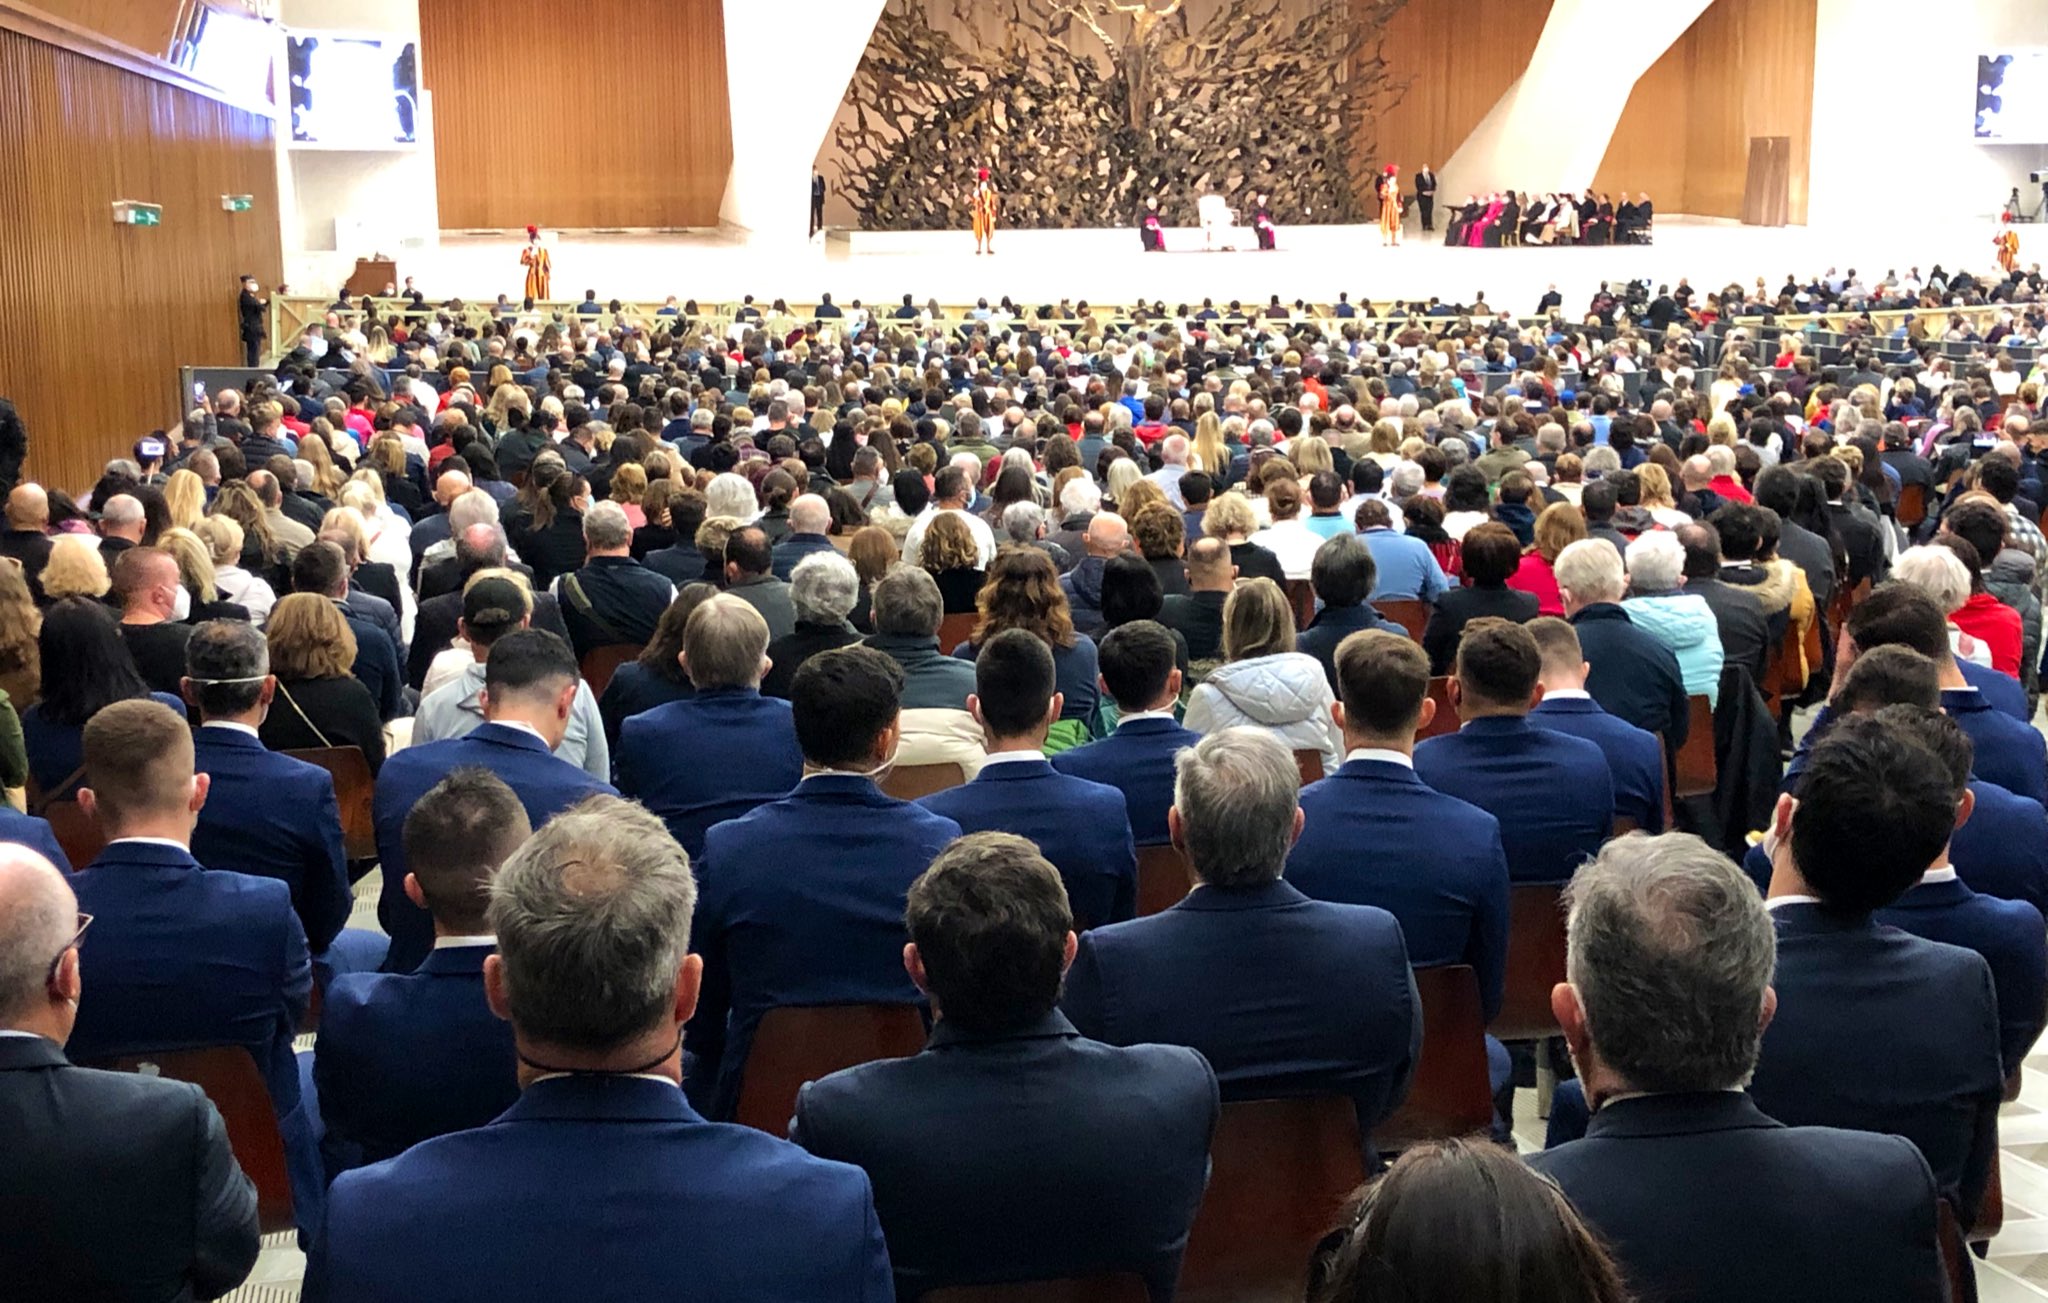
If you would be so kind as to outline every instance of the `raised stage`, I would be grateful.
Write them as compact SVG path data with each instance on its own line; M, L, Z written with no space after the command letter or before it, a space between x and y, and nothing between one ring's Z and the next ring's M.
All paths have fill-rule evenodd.
M1168 228L1166 253L1143 254L1135 228L998 231L995 255L976 256L969 232L835 232L805 242L767 241L732 231L553 232L554 293L565 300L584 293L654 302L668 295L717 302L752 294L765 304L777 296L805 303L828 291L840 302L897 303L904 293L950 305L1010 296L1021 305L1085 298L1103 303L1162 298L1169 308L1203 298L1329 302L1346 290L1354 301L1437 297L1464 302L1483 292L1490 305L1527 313L1552 283L1572 311L1585 305L1600 280L1672 281L1684 274L1702 292L1763 276L1774 290L1788 273L1805 278L1834 266L1881 278L1886 268L1991 267L1990 224L1965 220L1936 231L1903 220L1852 230L1748 227L1724 220L1664 217L1650 246L1482 249L1452 248L1411 228L1399 247L1383 248L1377 226L1282 227L1276 251L1258 252L1248 227L1240 251L1204 252L1199 228ZM409 250L400 256L400 274L414 276L429 298L519 296L521 233L447 233L437 249ZM2021 226L2021 262L2048 260L2048 226Z

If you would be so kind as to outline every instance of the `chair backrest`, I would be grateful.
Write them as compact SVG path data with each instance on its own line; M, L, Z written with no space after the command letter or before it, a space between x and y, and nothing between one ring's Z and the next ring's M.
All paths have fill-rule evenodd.
M940 653L949 655L961 644L971 640L980 618L976 612L965 612L942 617L937 636Z
M927 1292L921 1296L925 1303L1147 1303L1148 1294L1143 1278L1133 1273L1118 1274L1031 1282L954 1287Z
M1306 630L1314 620L1316 598L1312 584L1306 580L1287 580L1283 586L1293 613L1297 631Z
M959 764L950 761L919 765L896 765L884 775L879 785L886 794L899 800L911 800L961 785L966 781L964 771Z
M41 809L41 816L50 826L53 834L74 870L82 869L104 849L107 840L96 819L85 812L76 799L51 801Z
M785 1138L800 1088L806 1083L839 1070L879 1059L908 1057L922 1051L927 1036L921 1009L911 1004L854 1004L830 1006L787 1006L770 1009L758 1024L745 1062L735 1122Z
M1468 964L1418 969L1414 975L1422 1008L1424 1031L1422 1048L1408 1095L1398 1112L1374 1129L1375 1144L1396 1149L1418 1142L1466 1135L1486 1130L1494 1120L1484 1034L1485 1024L1476 973Z
M621 644L605 644L594 648L582 657L581 674L595 696L602 696L618 667L637 658L644 649L644 644Z
M1321 752L1313 748L1295 749L1293 753L1297 766L1301 785L1305 786L1320 780L1326 775Z
M1559 1028L1549 1004L1553 986L1565 980L1565 922L1561 902L1562 884L1515 884L1510 891L1510 927L1503 1003L1488 1029L1502 1041L1539 1039L1558 1034Z
M1429 680L1428 697L1437 703L1436 714L1429 724L1417 731L1418 740L1455 733L1460 727L1460 719L1450 700L1449 690L1450 676L1436 676Z
M1635 819L1627 816L1615 815L1612 820L1610 839L1618 838L1640 830L1640 825Z
M1172 845L1151 845L1137 848L1137 913L1140 917L1158 913L1178 903L1188 895L1192 887L1190 869L1180 850Z
M1323 1096L1225 1103L1211 1147L1212 1172L1204 1200L1191 1230L1176 1297L1182 1303L1235 1303L1249 1299L1299 1299L1304 1296L1311 1253L1319 1241L1336 1226L1346 1199L1365 1177L1354 1104L1347 1096Z
M1403 626L1409 637L1419 643L1433 608L1428 602L1412 599L1382 599L1372 602L1373 607L1385 618Z
M90 1062L96 1068L159 1077L198 1085L222 1115L235 1159L256 1186L260 1229L265 1234L294 1228L293 1203L285 1153L274 1106L251 1051L239 1044L120 1056Z
M1896 505L1898 523L1908 529L1921 523L1927 516L1925 488L1920 483L1902 485Z
M1672 761L1671 789L1675 797L1684 798L1708 795L1715 790L1718 779L1713 711L1706 696L1694 693L1689 699L1688 737Z
M368 859L377 856L373 810L375 781L363 752L355 746L287 750L283 754L327 770L331 778L338 805L346 856L352 860Z

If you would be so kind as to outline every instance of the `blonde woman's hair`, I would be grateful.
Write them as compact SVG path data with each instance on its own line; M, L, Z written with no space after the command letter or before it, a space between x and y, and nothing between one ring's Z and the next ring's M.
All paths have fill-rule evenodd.
M204 518L194 526L194 534L207 545L211 559L216 567L226 564L238 564L244 542L244 532L239 524L231 517L223 515L212 515Z
M104 597L111 586L106 566L95 540L88 536L66 534L57 537L40 577L46 601L51 602L66 596Z
M211 603L217 600L216 576L210 548L192 529L174 528L161 532L157 546L171 554L178 564L181 583L195 594L200 602Z
M284 680L349 678L357 652L355 636L335 603L322 595L296 592L282 597L273 609L265 630L269 646L272 673Z
M1202 526L1204 535L1226 540L1235 535L1247 537L1257 529L1257 519L1249 503L1241 493L1233 492L1217 493L1203 513Z
M1256 578L1236 585L1226 600L1223 615L1223 648L1225 660L1231 662L1297 650L1292 608L1280 587L1269 578Z
M186 468L180 468L170 474L164 485L163 498L173 527L189 529L205 516L207 503L204 484L196 473Z

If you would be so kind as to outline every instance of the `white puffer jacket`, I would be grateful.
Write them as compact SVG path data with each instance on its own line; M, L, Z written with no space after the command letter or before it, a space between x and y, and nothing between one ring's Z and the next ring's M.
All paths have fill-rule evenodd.
M1246 725L1269 729L1291 750L1317 750L1322 756L1325 773L1332 773L1343 763L1343 742L1330 713L1335 700L1319 661L1306 654L1290 651L1223 664L1192 691L1183 722L1188 729L1205 734L1233 726Z

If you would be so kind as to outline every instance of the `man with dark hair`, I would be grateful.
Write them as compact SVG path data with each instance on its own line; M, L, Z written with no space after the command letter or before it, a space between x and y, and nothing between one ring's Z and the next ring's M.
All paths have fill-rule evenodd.
M415 973L403 974L352 973L337 977L327 990L312 1067L326 1132L322 1147L330 1175L392 1157L422 1140L487 1123L513 1103L519 1090L510 1026L492 1016L484 999L482 969L496 945L485 915L492 877L533 831L517 793L487 769L457 768L429 789L404 820L405 895L433 918L434 946Z
M1758 596L1721 580L1724 564L1721 539L1717 524L1686 524L1675 532L1685 551L1684 592L1701 597L1714 614L1724 654L1724 665L1739 666L1747 671L1753 684L1762 685L1772 651L1782 638L1785 613L1780 613L1776 638ZM1728 512L1748 513L1752 525L1756 508L1733 502L1716 513L1715 522ZM1758 537L1738 528L1734 532L1738 540ZM1748 541L1749 552L1743 563L1754 557L1756 542Z
M1300 794L1305 826L1287 861L1286 880L1310 898L1386 908L1400 923L1412 967L1469 964L1477 976L1483 1014L1491 1019L1503 997L1509 920L1509 874L1498 820L1475 805L1432 789L1417 775L1414 764L1415 734L1435 718L1436 703L1428 698L1429 664L1418 646L1401 635L1367 630L1344 638L1335 655L1337 704L1332 712L1346 740L1344 765Z
M725 586L728 592L746 602L761 613L770 630L770 641L784 637L793 631L796 617L788 583L774 576L771 543L765 531L758 526L747 526L733 531L727 541L724 553Z
M1180 478L1179 489L1187 507L1181 512L1185 531L1185 545L1191 548L1202 535L1202 518L1216 490L1217 482L1210 474L1203 471L1191 471Z
M1584 688L1589 672L1575 629L1567 621L1544 616L1525 625L1536 642L1542 660L1540 682L1544 694L1528 716L1530 724L1594 742L1605 756L1614 785L1617 819L1627 819L1637 829L1653 833L1664 831L1665 768L1659 738L1606 712Z
M553 754L564 738L581 681L575 657L563 639L540 630L520 629L497 638L490 650L480 699L485 722L465 734L392 752L377 777L373 821L384 880L377 915L393 941L382 971L410 974L433 948L432 917L403 891L408 865L403 837L405 819L433 785L457 767L478 766L494 772L514 790L534 827L591 794L615 795L614 788Z
M1115 1048L1084 1038L1057 1009L1061 980L1075 953L1076 938L1059 874L1027 839L980 831L949 845L909 887L905 920L911 938L901 961L934 1008L935 1026L924 1053L848 1069L802 1087L790 1137L817 1156L858 1164L868 1172L901 1299L954 1285L1138 1272L1158 1298L1170 1294L1206 1179L1209 1140L1220 1110L1215 1075L1192 1050L1162 1044Z
M1796 523L1801 493L1816 494L1820 491L1810 477L1788 466L1779 465L1766 468L1756 478L1754 493L1756 505L1776 512L1780 519L1780 535L1777 554L1795 564L1806 574L1818 610L1825 612L1832 598L1835 580L1832 546L1828 539Z
M1569 879L1581 862L1595 854L1611 832L1615 804L1612 778L1604 755L1595 743L1530 724L1528 716L1541 695L1541 652L1527 627L1488 616L1467 624L1458 652L1448 695L1463 724L1457 732L1421 741L1414 750L1415 771L1430 787L1484 809L1498 820L1511 879L1516 882L1560 882Z
M975 660L976 690L966 704L984 733L987 760L972 782L921 798L918 804L957 823L964 832L1009 832L1029 838L1061 873L1078 930L1132 918L1136 907L1136 867L1134 843L1123 794L1113 787L1058 771L1042 754L1046 736L1064 706L1063 695L1056 691L1054 661L1044 640L1023 629L1010 629L992 636L979 650Z
M899 964L904 896L918 873L961 831L954 821L885 795L874 780L895 761L902 673L889 657L863 645L818 654L805 662L792 683L790 706L805 773L793 792L708 830L699 872L703 888L696 945L705 966L703 1000L689 1031L698 1061L690 1091L716 1120L732 1117L754 1031L764 1013L781 1005L916 1002L921 998Z
M312 991L311 956L287 886L282 881L204 868L188 849L210 789L209 776L194 771L192 734L183 715L153 700L129 700L104 707L86 723L82 737L85 773L78 803L108 838L104 850L72 880L80 909L96 921L83 941L80 964L93 975L80 999L69 1049L81 1060L97 1060L163 1046L242 1045L249 1051L262 1075L278 1120L298 1228L310 1236L318 1226L325 1182L292 1042Z
M1861 716L1843 721L1815 748L1794 796L1780 796L1771 826L1773 872L1767 900L1777 932L1777 1016L1766 1031L1750 1094L1764 1112L1789 1125L1835 1126L1901 1135L1917 1144L1966 1231L1974 1223L1997 1150L1996 1123L2003 1085L1998 1012L1990 969L1980 955L1878 925L1872 912L1891 906L1940 860L1962 815L1950 771L1933 752L1894 725Z
M345 555L335 543L317 539L299 551L292 563L293 590L327 597L338 607L356 640L358 649L351 671L378 703L380 717L388 722L404 710L404 686L398 649L382 628L350 607L347 602L349 571Z
M1619 503L1618 491L1610 478L1602 478L1585 485L1581 492L1580 505L1587 527L1588 537L1609 543L1619 555L1625 555L1629 539L1616 528L1613 522Z
M277 683L269 671L268 646L262 634L245 621L217 620L198 625L188 642L181 696L201 719L194 736L195 769L210 776L210 797L199 813L192 838L193 856L210 867L277 879L287 885L317 965L328 961L327 950L342 934L353 905L334 784L326 770L265 748L257 733L273 702ZM338 971L376 967L383 957L384 938L366 931L352 934Z
M1235 726L1210 734L1177 757L1176 800L1169 817L1175 845L1183 851L1198 889L1165 912L1088 932L1082 936L1061 1006L1083 1034L1118 1045L1171 1044L1199 1049L1214 1069L1226 1101L1337 1092L1352 1097L1362 1137L1394 1111L1406 1095L1422 1041L1421 1012L1398 921L1381 908L1312 900L1281 879L1286 860L1302 825L1295 758L1268 730Z
M1296 650L1315 657L1322 666L1334 692L1337 685L1334 657L1337 647L1351 634L1365 630L1377 630L1406 636L1405 628L1381 616L1367 601L1377 583L1377 566L1370 548L1355 535L1347 533L1330 538L1317 548L1311 567L1311 584L1323 604L1308 628L1298 634Z
M502 1117L482 1127L435 1138L383 1163L340 1175L331 1189L328 1223L307 1257L307 1294L328 1299L570 1298L595 1292L642 1299L684 1291L707 1298L884 1299L892 1292L886 1251L865 1177L748 1128L708 1126L683 1097L682 1029L699 999L702 964L688 952L696 891L686 858L653 815L630 802L598 796L562 813L533 835L493 876L485 922L499 952L483 957L483 994L492 1013L511 1024L522 1092ZM604 1243L601 1287L593 1279L591 1253Z
M16 1212L0 1241L0 1274L11 1296L42 1299L217 1298L241 1283L257 1260L260 1246L257 1192L236 1161L221 1116L199 1086L153 1075L96 1071L73 1065L66 1057L84 987L80 948L88 923L63 873L28 847L0 842L0 1110L10 1129L8 1160L0 1169L0 1204Z
M1170 842L1167 815L1173 802L1174 756L1197 742L1201 736L1179 725L1173 713L1183 679L1176 664L1177 644L1170 630L1155 621L1139 620L1118 627L1103 638L1098 651L1099 683L1119 709L1118 723L1110 736L1060 753L1050 761L1056 772L1118 788L1123 794L1127 818L1136 846L1166 845Z
M1376 574L1375 587L1367 599L1373 601L1385 599L1416 600L1434 604L1448 586L1448 580L1430 546L1421 539L1393 528L1391 511L1385 502L1370 498L1360 503L1353 514L1359 536L1372 553Z
M1849 567L1847 581L1852 586L1867 579L1874 583L1882 581L1887 571L1881 525L1856 503L1850 492L1852 474L1846 462L1831 456L1823 456L1813 460L1812 471L1824 492L1827 513L1847 552Z
M1833 1298L1912 1303L1944 1297L1934 1184L1919 1154L1897 1138L1781 1124L1762 1099L1744 1093L1763 1037L1770 1058L1775 1014L1789 1018L1795 996L1772 992L1773 953L1786 973L1763 902L1720 853L1693 835L1617 838L1568 887L1566 979L1551 998L1593 1114L1585 1137L1533 1156L1530 1164L1557 1184L1613 1252L1640 1297L1674 1299Z

